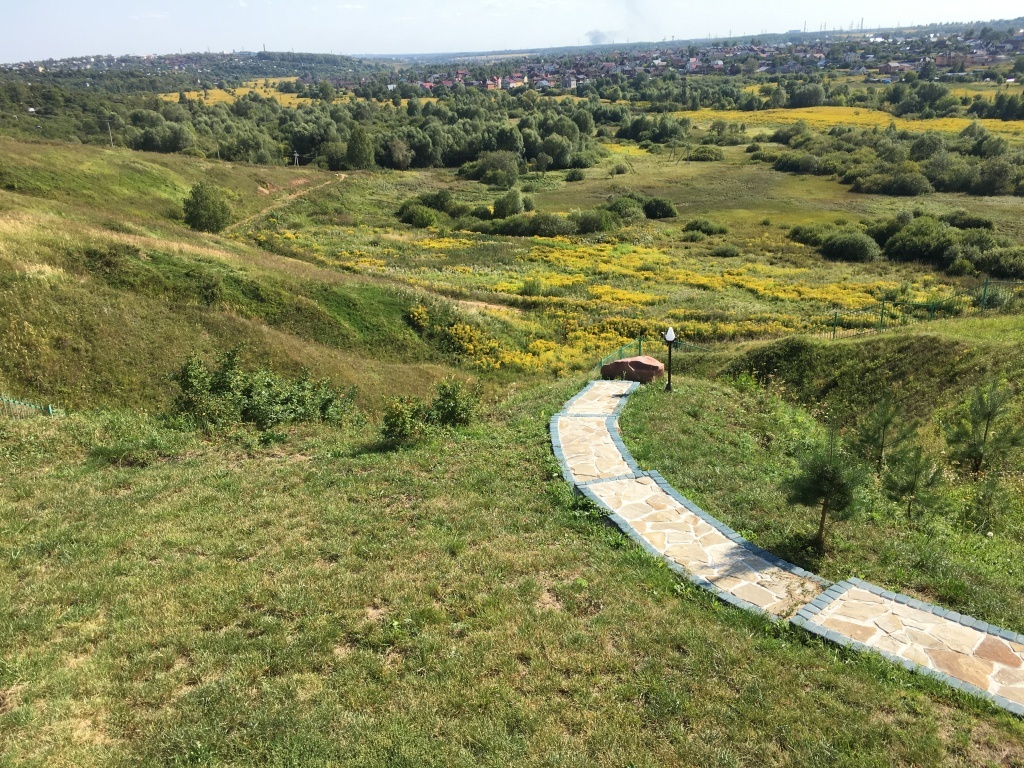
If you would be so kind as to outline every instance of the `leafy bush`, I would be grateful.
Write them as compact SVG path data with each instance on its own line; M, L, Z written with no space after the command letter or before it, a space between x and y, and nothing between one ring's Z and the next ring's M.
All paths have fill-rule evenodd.
M762 151L762 146L758 143L755 142L748 145L745 150L748 153L752 154L758 152Z
M418 228L425 228L433 226L437 223L437 217L435 211L419 203L406 203L399 209L399 218L402 222Z
M513 189L508 192L494 201L493 210L493 217L496 219L503 219L520 214L524 212L524 202L521 193L517 190Z
M1013 247L998 248L977 255L974 259L974 264L976 268L998 278L1017 279L1024 280L1024 246L1017 246Z
M808 153L790 152L786 152L779 156L773 166L775 170L783 172L789 172L801 174L814 174L818 172L820 162L819 158Z
M606 209L592 209L590 210L574 210L569 215L569 219L575 226L578 233L583 234L606 231L610 231L620 228L622 223L618 216Z
M423 402L413 397L400 397L389 400L385 408L381 426L381 439L387 444L393 446L410 443L419 438L424 433L424 420L425 410Z
M447 378L435 385L435 396L426 411L425 418L427 423L439 426L447 426L452 427L469 425L473 420L479 404L479 399L477 393L467 388L463 382L451 378Z
M707 235L699 231L689 231L683 233L680 238L680 242L701 242L707 239Z
M995 226L993 221L984 217L971 214L963 210L958 210L939 216L939 220L959 229L981 229L994 230Z
M225 228L231 219L231 212L223 192L218 188L208 182L202 181L192 187L188 196L183 204L183 217L186 224L194 230L209 232L219 232Z
M697 162L707 162L720 161L724 159L724 154L720 148L712 145L699 145L690 152L688 159Z
M881 254L881 250L875 240L866 234L858 230L848 229L841 229L825 237L820 246L820 251L826 259L836 261L869 262L878 258Z
M305 374L297 380L288 380L266 369L244 372L237 366L241 348L237 347L221 356L217 367L213 370L194 352L173 377L181 390L174 401L174 413L192 426L208 429L241 422L253 424L257 429L267 430L281 423L313 421L337 421L354 409L352 392L344 394L334 389L327 380L315 381Z
M882 174L874 174L857 180L853 186L853 191L868 194L882 194L894 196L915 196L929 193L935 191L928 179L923 174L914 172L906 173Z
M672 202L663 198L652 197L643 200L643 209L645 214L648 219L663 219L678 217L678 212Z
M789 230L788 237L795 242L814 247L820 247L825 239L826 231L821 225L798 225L793 227Z
M577 182L585 180L585 174L582 169L574 168L566 172L565 180L568 182Z
M887 242L884 249L887 256L896 261L917 261L934 264L944 267L951 263L957 257L956 248L958 242L955 229L929 216L923 216L917 218L890 238Z
M646 215L643 206L641 202L632 197L625 196L620 197L609 203L607 207L609 211L620 217L623 221L630 222L640 221L646 219Z
M492 217L492 211L488 206L478 205L470 211L469 215L483 221L489 221Z
M723 225L715 223L706 218L701 217L689 221L684 227L684 231L693 232L700 232L706 235L719 235L727 233L727 228Z
M463 382L448 377L435 385L435 393L431 402L427 403L420 399L411 397L392 398L387 404L382 420L380 433L382 442L394 446L413 443L424 435L428 427L456 427L469 425L473 421L479 405L479 399L476 392L467 388Z
M619 163L612 167L612 175L626 175L629 171L629 166L624 163Z

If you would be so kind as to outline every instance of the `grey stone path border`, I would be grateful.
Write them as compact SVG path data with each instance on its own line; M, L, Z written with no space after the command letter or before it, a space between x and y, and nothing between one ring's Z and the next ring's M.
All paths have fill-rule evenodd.
M643 471L627 449L618 430L617 420L629 397L640 385L634 383L615 396L621 399L611 412L588 413L570 412L574 405L604 383L593 380L550 419L549 428L554 453L567 483L602 510L628 536L653 557L663 561L670 569L729 604L779 622L782 618L717 586L706 578L691 572L655 547L632 524L603 501L594 490L596 485L647 478L677 503L737 545L776 568L812 582L824 590L802 605L788 621L827 641L858 650L874 652L905 668L942 681L957 689L985 699L1018 716L1024 717L1024 704L985 689L966 680L861 641L817 622L824 610L838 607L842 599L855 589L868 593L875 604L893 607L896 611L901 606L938 618L938 625L955 624L991 638L980 643L997 643L1004 660L985 678L996 691L1009 688L1016 699L1024 688L1024 635L1013 632L854 578L834 583L785 561L750 542L676 491L657 471ZM575 479L560 443L559 424L562 418L604 419L610 437L630 470L630 474L579 481ZM845 624L867 618L854 614L854 619L838 613L836 623ZM938 626L940 630L951 631L954 627ZM974 657L961 651L969 662ZM866 632L873 624L861 628ZM1005 676L1009 683L999 678Z

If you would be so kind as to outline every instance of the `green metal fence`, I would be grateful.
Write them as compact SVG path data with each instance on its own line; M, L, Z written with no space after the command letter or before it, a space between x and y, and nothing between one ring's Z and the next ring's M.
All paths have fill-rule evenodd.
M14 419L23 419L40 415L50 416L61 415L64 411L51 405L43 406L31 403L20 401L0 394L0 417Z
M608 363L628 357L642 355L645 345L649 348L652 343L658 348L664 347L664 342L654 341L646 337L642 336L633 341L628 343L603 358L597 364L595 368L599 369ZM709 351L708 347L679 339L676 339L673 343L674 350L693 351Z
M1016 313L1024 311L1024 282L987 279L974 290L959 292L925 302L885 301L857 310L835 311L830 318L820 318L811 334L832 339L843 338L905 327L912 324L947 318L965 317L988 312Z
M1024 314L1024 281L986 279L973 290L963 291L921 302L885 300L864 308L853 310L840 310L812 319L810 327L800 332L827 339L845 338L903 328L909 325L943 319L972 316L984 313ZM598 369L607 363L634 355L642 355L645 345L650 349L661 349L664 343L641 336L601 359L597 364ZM709 351L711 347L677 339L673 347L678 351Z

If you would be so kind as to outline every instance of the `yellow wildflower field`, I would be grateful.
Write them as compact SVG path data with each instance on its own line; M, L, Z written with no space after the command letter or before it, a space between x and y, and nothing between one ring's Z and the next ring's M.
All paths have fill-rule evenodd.
M959 117L938 118L926 120L910 120L896 117L884 112L856 107L821 106L796 109L778 109L749 112L707 109L677 112L676 116L700 123L719 120L742 123L750 127L770 126L791 124L803 120L816 129L829 128L836 125L848 125L863 128L886 127L894 123L898 129L920 132L926 131L959 132L974 122L978 122L994 133L1024 136L1024 121L1004 121L992 119L977 120Z

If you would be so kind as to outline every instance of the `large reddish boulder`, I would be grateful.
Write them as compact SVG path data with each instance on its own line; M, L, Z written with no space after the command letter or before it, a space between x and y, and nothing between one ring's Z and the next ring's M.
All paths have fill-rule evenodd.
M603 379L623 379L636 382L647 383L661 376L664 372L664 365L655 358L648 356L637 356L617 360L604 365L601 369L601 375Z

